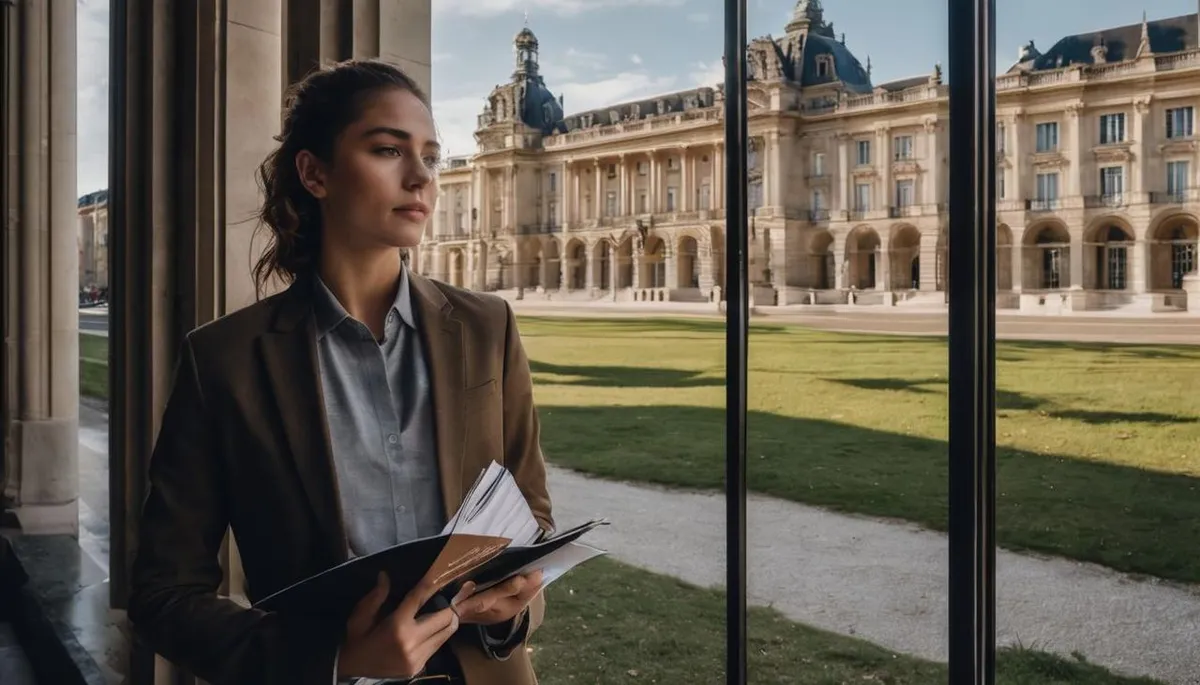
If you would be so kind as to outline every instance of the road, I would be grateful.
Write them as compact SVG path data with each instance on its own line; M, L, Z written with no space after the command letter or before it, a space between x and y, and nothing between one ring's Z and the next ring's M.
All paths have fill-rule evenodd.
M1105 315L1027 316L999 312L997 316L997 335L999 339L1053 340L1089 342L1168 344L1200 344L1200 317L1186 314L1169 314L1134 318ZM865 333L915 335L946 335L947 315L937 311L899 312L895 310L868 310L779 308L760 310L753 318L754 323L774 323L798 325L820 330ZM722 316L709 306L660 304L639 306L635 304L587 305L521 301L512 303L519 314L533 316L599 317L661 317L682 316L716 318ZM79 310L80 331L106 336L108 332L107 306Z
M79 325L80 331L107 336L108 332L108 310L107 306L98 307L84 308L79 309Z

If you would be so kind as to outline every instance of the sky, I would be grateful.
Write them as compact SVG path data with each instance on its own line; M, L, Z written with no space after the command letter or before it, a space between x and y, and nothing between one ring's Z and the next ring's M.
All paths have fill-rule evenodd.
M492 88L509 80L514 66L512 38L527 23L539 38L541 71L551 92L562 95L568 113L703 85L714 85L722 80L723 0L433 0L433 112L444 147L450 155L472 154L474 122ZM870 56L873 83L930 73L939 61L945 66L947 45L947 0L823 0L825 18L864 65ZM1140 22L1144 8L1151 20L1196 12L1200 0L1014 0L997 0L997 69L1002 72L1015 61L1020 47L1032 39L1042 51L1066 35ZM79 7L79 193L87 193L107 186L108 0L77 0ZM796 0L748 0L749 37L782 36Z

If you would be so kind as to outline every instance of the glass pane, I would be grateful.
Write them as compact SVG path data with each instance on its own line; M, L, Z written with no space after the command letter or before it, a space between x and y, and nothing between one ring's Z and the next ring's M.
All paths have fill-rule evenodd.
M461 231L436 221L419 254L421 270L437 279L505 299L515 310L532 369L555 520L561 528L601 515L612 523L588 537L609 554L573 570L546 590L546 620L528 643L540 683L718 683L725 666L725 601L719 586L725 578L724 447L724 131L719 97L722 8L717 0L690 3L685 21L695 51L686 61L670 61L660 27L681 21L676 7L655 3L529 3L531 13L492 10L474 2L435 3L433 42L433 108L450 158L440 174L441 207L461 201L472 217Z
M749 347L749 517L750 679L751 683L946 682L946 648L947 350L945 332L946 197L948 148L947 93L943 69L947 46L945 4L831 3L751 3L751 36L771 36L751 41L750 105L799 112L753 120L752 131L765 144L764 201L751 220L751 279L755 316ZM820 209L805 205L814 196L827 201ZM787 93L779 105L769 94Z
M1200 670L1195 616L1200 615L1200 568L1192 551L1200 545L1196 494L1200 475L1200 347L1200 318L1200 276L1196 275L1197 215L1192 144L1195 98L1190 86L1200 74L1196 2L1167 0L1147 6L1147 13L1116 0L1052 3L998 2L997 120L1009 133L995 168L1006 177L1010 195L997 205L997 439L998 641L1002 674L1025 674L1039 682L1125 683L1144 675L1165 683L1189 683ZM1062 131L1058 150L1043 148L1046 127ZM1054 654L1056 667L1033 653L1030 646Z

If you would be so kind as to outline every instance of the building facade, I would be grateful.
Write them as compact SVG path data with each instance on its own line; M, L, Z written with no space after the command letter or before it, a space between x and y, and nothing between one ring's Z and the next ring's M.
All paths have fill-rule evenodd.
M79 249L79 285L81 290L94 288L104 290L109 287L108 248L108 194L106 190L100 190L80 197L78 201Z
M724 283L723 88L716 84L567 116L539 73L537 38L526 28L516 36L513 79L488 95L477 124L477 154L452 160L442 173L439 209L415 262L424 272L457 285L519 297L576 301L719 302ZM1200 307L1197 248L1199 151L1195 136L1195 107L1200 101L1200 16L1190 15L1065 37L1043 54L1031 43L1021 48L1018 62L997 79L998 307L1045 313L1086 310L1166 311ZM879 84L839 38L818 0L799 0L782 37L754 38L749 47L748 106L752 298L757 305L821 304L904 305L945 302L947 240L948 90L938 65L927 75Z

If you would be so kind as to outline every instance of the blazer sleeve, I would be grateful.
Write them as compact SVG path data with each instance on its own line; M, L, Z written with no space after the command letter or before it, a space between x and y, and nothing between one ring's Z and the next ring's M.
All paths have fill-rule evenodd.
M165 409L149 467L148 495L144 501L132 569L128 614L136 637L162 656L214 685L250 683L269 685L300 684L329 685L340 637L330 626L293 620L284 621L277 615L246 608L217 594L223 574L217 557L230 520L222 461L216 447L218 432L204 393L190 335L180 351L173 388Z
M503 396L503 435L506 466L513 475L539 524L547 531L554 531L551 502L547 487L545 462L540 443L540 426L533 395L533 384L529 364L518 329L515 315L510 305L504 302L506 317L504 357ZM522 642L535 632L544 618L545 604L543 593L539 593L531 603L525 615L517 619L512 635L519 635ZM506 651L513 648L513 640L507 640Z

